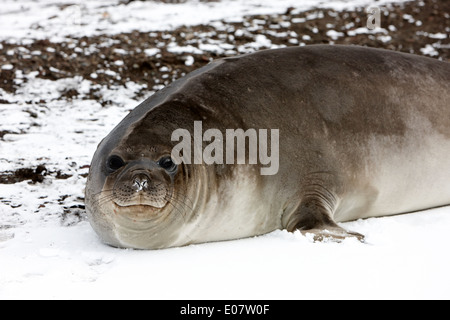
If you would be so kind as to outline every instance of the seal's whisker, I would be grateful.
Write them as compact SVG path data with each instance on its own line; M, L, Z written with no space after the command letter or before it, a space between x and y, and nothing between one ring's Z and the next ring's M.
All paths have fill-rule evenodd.
M97 197L97 196L105 193L112 192L114 191L114 187L113 189L106 189L92 195L93 198Z
M188 201L190 205L187 207L192 210L193 210L194 204L192 200L185 194L181 192L177 192L177 197L182 197L182 199L176 199L179 200ZM175 196L172 195L173 199Z
M171 202L175 202L175 203L183 205L183 206L192 211L193 209L192 201L186 197L182 198L184 199L179 199L172 195L173 196L167 197L166 196L165 200L170 203ZM192 203L190 205L186 203L186 200L188 200Z
M178 206L171 202L168 202L167 204L172 206L175 212L180 214L183 218L185 221L186 215L186 214L185 210L180 209Z
M98 205L102 205L114 199L114 195L110 194L108 195L106 195L102 197L100 197L93 202Z
M167 205L171 205L176 212L180 214L183 218L184 220L186 217L186 208L190 208L185 203L178 199L172 198L166 199L168 198L164 199L167 201Z

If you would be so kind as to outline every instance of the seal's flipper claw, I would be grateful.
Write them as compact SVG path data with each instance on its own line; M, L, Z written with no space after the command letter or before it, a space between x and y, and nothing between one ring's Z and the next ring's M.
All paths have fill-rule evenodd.
M339 227L337 228L334 227L332 228L301 230L300 231L303 235L307 236L312 233L313 237L313 242L326 242L330 241L339 243L349 238L355 238L364 244L364 235L355 232L347 231L344 229Z

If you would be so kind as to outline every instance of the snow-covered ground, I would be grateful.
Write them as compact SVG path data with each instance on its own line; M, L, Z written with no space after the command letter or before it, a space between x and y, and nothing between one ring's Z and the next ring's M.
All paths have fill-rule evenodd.
M448 250L450 243L450 208L444 208L409 215L375 219L346 223L344 227L366 234L368 244L362 244L350 239L342 243L313 243L298 233L290 234L283 230L255 238L225 242L204 244L158 251L141 251L116 249L102 245L86 221L71 227L61 227L59 223L53 221L29 223L15 230L15 239L0 244L0 298L67 298L106 299L110 298L151 299L448 299L450 295L449 257Z
M21 1L11 0L3 0L0 15L0 38L20 38L61 40L66 36L79 36L101 34L111 34L136 30L144 31L163 30L169 30L181 25L189 25L206 24L223 19L235 21L241 21L244 15L253 15L283 13L289 8L294 8L298 11L302 11L316 7L322 7L338 9L345 9L375 5L380 6L394 1L382 0L376 2L369 0L335 0L331 1L313 0L247 0L203 1L195 0L179 1L180 3L168 4L156 1L135 1L125 4L128 1L112 0L92 0L88 1L68 0L25 0ZM404 2L408 0L398 0L394 2Z
M341 244L331 243L313 243L298 233L290 234L285 231L278 231L256 238L225 242L205 244L159 251L141 251L116 249L102 245L86 221L71 227L63 227L54 222L27 224L16 231L16 238L0 245L0 298L88 298L173 299L418 299L450 298L449 254L450 236L448 231L450 223L450 210L446 208L409 215L360 221L344 224L348 228L366 234L368 245L349 240Z
M41 182L33 182L28 179L14 183L0 183L0 299L29 298L247 299L314 299L318 298L355 299L450 298L450 206L407 215L369 219L341 224L346 228L366 235L366 245L350 239L340 243L314 243L306 236L279 231L255 238L155 251L140 251L111 248L101 243L84 216L83 191L89 163L98 143L125 115L144 98L135 95L144 88L141 84L129 82L124 86L99 86L88 79L78 76L54 79L40 78L37 73L14 70L17 88L13 93L0 87L0 173L45 165ZM71 37L128 32L134 29L145 31L171 30L181 25L211 24L220 27L222 21L242 21L244 15L282 13L289 9L300 12L315 7L331 7L338 10L366 7L373 2L366 0L336 0L332 2L287 0L224 0L216 2L189 1L179 4L167 4L148 1L134 1L127 5L114 1L102 0L86 1L74 6L75 1L65 0L14 1L3 0L0 10L0 41L25 45L39 39L55 41L70 41ZM95 86L105 100L113 101L112 105L104 106L87 94ZM439 40L448 39L449 30L436 30L429 34ZM61 93L75 89L79 94L72 99L61 99ZM15 65L2 64L1 71L10 71ZM338 32L329 32L331 37L342 37ZM31 57L41 52L24 52ZM376 5L383 5L387 1L377 1ZM17 50L28 50L19 46Z

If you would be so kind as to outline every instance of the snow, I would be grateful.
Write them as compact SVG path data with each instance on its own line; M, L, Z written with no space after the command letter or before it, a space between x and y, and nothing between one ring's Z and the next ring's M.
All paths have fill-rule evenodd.
M144 51L146 55L151 56L153 56L160 52L160 49L156 48L148 48L150 49L145 49Z
M195 60L194 59L192 56L186 56L185 63L186 66L190 66L193 65Z
M431 56L435 56L439 54L438 53L432 45L428 44L425 47L420 49L420 51L424 54Z
M340 37L343 37L344 35L344 33L335 31L336 30L330 30L326 32L326 35L330 37L331 39L336 40Z
M314 243L298 233L279 231L255 238L190 246L166 250L146 251L115 249L101 244L87 222L64 228L52 223L38 227L24 226L18 230L15 238L0 246L1 261L8 262L0 264L0 298L25 298L142 299L361 299L420 299L449 298L450 277L448 271L450 260L447 250L450 239L448 228L450 222L449 207L414 214L385 218L371 219L343 224L346 228L366 233L368 244L362 244L355 240L347 240L343 243Z
M88 165L98 143L125 115L145 98L135 100L135 93L144 87L129 81L125 87L98 87L99 96L114 103L106 107L88 96L89 88L96 86L88 79L77 77L55 80L41 79L34 73L23 74L11 64L3 64L1 71L16 72L16 81L24 81L15 95L0 89L0 104L0 132L6 132L0 140L0 173L45 163L48 174L42 183L33 184L26 181L13 184L0 184L0 299L36 298L105 299L111 298L144 299L444 299L450 299L450 231L450 206L411 214L354 221L341 224L344 228L366 235L366 244L350 239L340 243L313 243L311 236L279 230L259 237L155 251L124 250L110 247L102 243L83 216L82 201ZM243 15L281 13L291 6L299 13L316 5L340 9L369 5L369 0L335 0L326 4L315 1L281 0L232 0L206 3L195 1L175 5L148 1L136 1L126 5L115 5L120 1L96 0L75 4L74 0L3 0L0 15L0 39L24 44L35 39L49 38L53 41L64 41L65 37L98 34L111 34L138 29L142 31L170 30L178 26L214 23L220 27L220 20L241 21ZM232 49L218 43L204 42L201 50L192 46L179 47L175 42L168 48L171 53L186 54L186 66L195 63L191 55L205 50L220 52ZM254 41L238 48L239 52L249 52L264 46L273 46L267 36L259 35ZM386 34L384 28L372 31L361 27L356 34ZM75 88L80 94L72 99L62 99L63 92ZM102 72L112 77L121 75L110 70L100 70L90 75L93 80ZM437 33L427 35L435 39L447 39L447 34ZM144 52L149 56L159 55L160 49L148 49ZM65 179L55 179L58 171L71 175ZM431 45L426 45L424 53L433 55L435 51ZM235 37L243 36L246 30L236 30ZM342 36L340 32L330 30L337 38ZM379 6L388 1L377 1ZM152 19L147 18L151 9Z
M1 69L4 70L11 70L15 67L11 64L6 64L2 66Z

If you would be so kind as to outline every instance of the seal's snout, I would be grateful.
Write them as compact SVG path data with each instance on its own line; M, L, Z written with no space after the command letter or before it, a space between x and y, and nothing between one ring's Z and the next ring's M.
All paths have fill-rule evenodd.
M128 207L128 209L135 206L145 206L162 209L166 204L171 195L171 186L170 177L163 174L162 170L158 170L153 166L133 165L125 168L115 179L112 189L111 199L118 207ZM141 209L135 209L139 211Z

